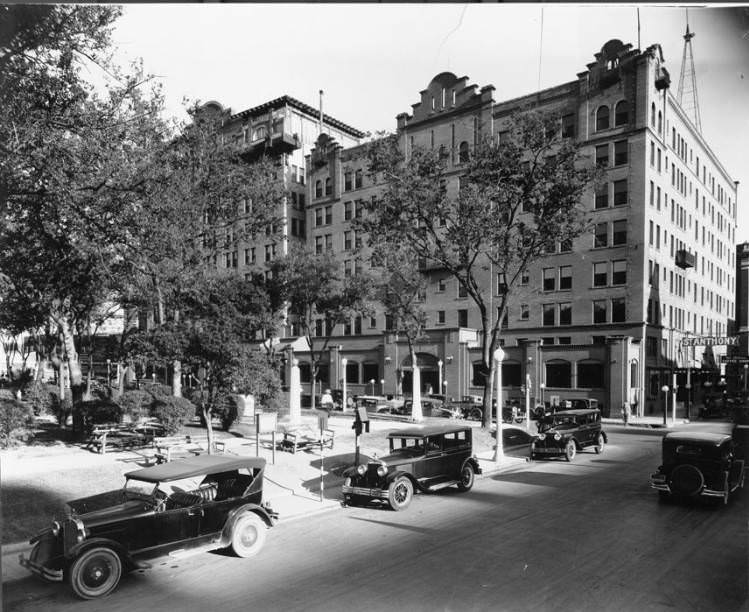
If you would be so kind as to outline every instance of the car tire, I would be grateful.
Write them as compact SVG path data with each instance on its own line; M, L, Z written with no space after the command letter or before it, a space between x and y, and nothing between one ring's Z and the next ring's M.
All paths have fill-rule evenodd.
M241 516L235 523L232 529L231 542L231 548L235 555L242 558L248 558L257 554L263 548L267 533L267 526L258 515L252 513L248 513Z
M118 554L110 548L102 546L88 549L79 555L71 564L67 573L69 583L76 596L88 600L106 596L114 590L119 583L122 573L122 563Z
M470 462L466 462L461 471L457 486L460 491L465 492L469 491L472 487L474 483L475 479L475 471L473 466Z
M565 458L568 462L572 462L575 457L577 452L577 448L574 440L569 440L565 447Z
M388 489L388 500L389 504L394 511L398 511L406 509L410 504L413 498L413 485L407 477L398 477L390 485Z
M483 413L481 409L477 408L472 408L469 412L469 417L468 415L469 420L473 420L480 421L482 420Z
M604 437L602 433L599 433L596 439L596 443L594 447L595 454L599 454L603 453L605 445L605 441Z

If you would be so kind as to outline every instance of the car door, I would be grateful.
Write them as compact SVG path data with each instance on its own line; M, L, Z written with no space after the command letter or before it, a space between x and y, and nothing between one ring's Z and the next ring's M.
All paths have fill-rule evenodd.
M442 444L442 434L428 436L424 439L425 447L425 455L422 461L415 464L415 469L418 473L417 478L422 479L428 480L446 475L447 471L445 465L445 454Z
M522 429L514 427L503 427L502 431L503 451L506 456L522 458L526 458L530 457L532 444L535 437Z
M200 523L202 512L201 506L191 506L158 511L150 515L141 517L129 523L130 540L132 544L131 551L136 552L160 554L181 548L188 542L199 536Z

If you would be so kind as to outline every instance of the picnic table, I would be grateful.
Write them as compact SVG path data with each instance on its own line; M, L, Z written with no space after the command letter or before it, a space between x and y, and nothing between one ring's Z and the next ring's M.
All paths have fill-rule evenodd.
M136 423L103 423L94 425L86 441L86 447L90 450L96 450L101 454L105 454L108 450L141 448L151 446L155 437L159 434L165 432L162 424L154 420L144 422Z

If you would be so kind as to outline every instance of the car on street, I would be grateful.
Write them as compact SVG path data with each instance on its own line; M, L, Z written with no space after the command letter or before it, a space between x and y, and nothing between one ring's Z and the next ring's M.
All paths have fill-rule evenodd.
M469 420L481 421L483 414L483 401L481 396L472 395L468 395L461 398L460 402L453 402L453 405L457 405L463 413L463 417Z
M578 451L592 447L597 454L602 453L607 442L607 434L602 430L601 421L601 415L599 409L575 409L573 410L559 411L542 417L537 424L538 432L532 453L532 457L555 457L562 456L569 462L573 461Z
M461 410L457 407L449 404L444 404L440 399L430 398L421 398L422 417L439 418L447 418L458 419L463 418ZM407 399L401 405L395 404L381 405L377 407L376 414L381 415L386 414L407 417L411 417L413 403L411 399Z
M386 501L395 512L409 507L415 492L435 491L454 485L461 491L467 491L472 488L476 474L482 473L473 451L472 438L472 428L466 424L441 424L410 427L399 431L390 432L387 436L389 443L389 455L373 459L366 464L351 467L344 471L345 480L342 489L344 501L347 505L357 505L373 500Z
M663 499L673 498L680 499L705 497L720 498L726 505L731 494L743 487L745 478L745 460L736 455L736 445L730 434L690 431L667 433L662 440L662 463L650 478L650 486L659 491L659 496Z
M265 460L261 458L202 455L128 472L123 488L67 502L67 517L57 521L30 540L33 546L28 559L20 555L20 564L48 581L67 581L74 592L84 600L104 597L116 588L123 572L151 567L147 560L179 550L200 547L229 547L238 557L252 557L260 551L265 541L267 529L272 527L277 516L262 500Z

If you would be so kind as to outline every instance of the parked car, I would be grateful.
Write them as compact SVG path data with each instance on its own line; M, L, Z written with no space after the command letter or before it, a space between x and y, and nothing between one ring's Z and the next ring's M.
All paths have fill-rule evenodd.
M264 459L208 455L193 457L126 473L124 488L68 502L68 515L32 538L33 548L28 559L21 555L20 564L48 581L61 581L65 578L74 592L84 600L106 596L117 587L123 571L151 567L147 560L176 550L211 545L230 548L238 557L250 557L261 551L267 530L278 516L266 505L262 505Z
M580 409L574 410L561 411L542 417L538 422L538 435L533 450L533 457L544 456L564 456L567 461L573 461L577 452L591 446L597 454L602 453L607 442L607 434L602 430L600 410L595 409Z
M457 405L460 407L464 418L471 420L481 421L483 414L482 396L470 395L468 396L463 396Z
M743 487L745 476L745 459L737 457L735 443L730 435L710 432L671 432L664 436L662 442L662 464L650 478L650 486L659 491L660 498L690 498L707 497L720 498L727 505L730 494Z
M374 413L378 412L380 408L385 408L390 409L397 406L397 403L382 396L375 396L361 395L356 397L356 407L365 407L368 413Z
M387 502L393 510L404 510L411 502L415 491L435 491L455 484L461 492L470 490L474 483L475 474L481 473L478 461L474 455L472 443L472 428L467 425L450 424L412 427L388 434L390 453L385 456L345 470L342 491L345 503L351 505L377 500Z

